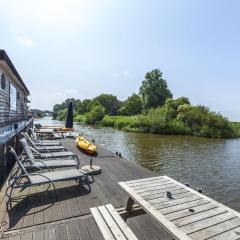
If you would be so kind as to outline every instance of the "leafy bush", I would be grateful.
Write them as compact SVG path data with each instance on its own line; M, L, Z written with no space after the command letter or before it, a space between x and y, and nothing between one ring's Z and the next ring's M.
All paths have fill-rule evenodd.
M103 126L114 127L120 129L127 127L131 127L135 126L135 121L136 123L137 117L135 116L112 116L106 115L100 123Z
M233 130L235 137L240 137L240 122L231 122L230 125Z
M94 124L99 121L103 119L105 114L105 109L101 105L97 105L92 108L90 112L86 113L86 123L90 124Z
M97 101L99 103L104 107L106 115L107 114L112 115L116 115L118 110L119 109L121 104L117 97L111 94L100 94L100 95L94 98L93 101Z
M66 108L64 109L59 111L57 115L57 120L61 120L61 121L65 120L67 113L67 109Z
M124 102L122 107L118 110L118 114L121 115L126 115L131 116L136 115L140 113L142 109L142 101L139 95L138 95L134 93Z
M84 115L77 115L74 117L74 121L77 122L85 123L86 121L86 116Z

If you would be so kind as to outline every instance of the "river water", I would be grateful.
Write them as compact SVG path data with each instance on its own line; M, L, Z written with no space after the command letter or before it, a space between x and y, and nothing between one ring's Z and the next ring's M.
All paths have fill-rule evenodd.
M74 128L79 133L84 135L90 140L93 138L108 149L114 152L118 151L122 153L123 157L153 171L162 175L167 175L183 183L188 183L195 189L202 188L205 194L237 210L240 210L240 139L232 139L228 140L222 139L214 139L186 136L165 135L138 133L130 133L107 127L102 128L79 124L75 124ZM49 118L45 118L37 121L44 125L58 125L63 122L54 121Z

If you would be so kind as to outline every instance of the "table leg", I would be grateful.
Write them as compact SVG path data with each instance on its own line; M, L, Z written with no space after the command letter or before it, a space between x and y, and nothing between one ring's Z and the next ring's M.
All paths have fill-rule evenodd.
M134 201L130 196L127 201L126 207L125 210L127 211L131 211L132 207L134 203Z

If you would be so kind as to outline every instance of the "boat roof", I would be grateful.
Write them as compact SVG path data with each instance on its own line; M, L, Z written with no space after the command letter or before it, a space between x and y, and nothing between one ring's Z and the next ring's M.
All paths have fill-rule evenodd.
M1 61L5 61L8 66L11 70L12 72L16 77L21 84L24 88L27 94L29 95L30 93L27 87L23 81L21 77L14 66L12 62L8 56L5 50L0 49L0 61L3 60Z

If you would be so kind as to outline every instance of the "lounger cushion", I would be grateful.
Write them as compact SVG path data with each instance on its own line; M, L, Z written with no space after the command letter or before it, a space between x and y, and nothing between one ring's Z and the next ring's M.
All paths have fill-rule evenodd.
M41 175L32 175L34 174L29 175L29 179L32 184L40 184L49 182L48 178L49 179L52 181L57 181L75 179L79 179L82 177L86 176L85 174L80 171L82 170L76 169L67 169L69 170L64 170L58 171L41 173Z
M45 158L51 158L56 157L54 158L63 157L75 156L75 154L71 152L67 151L63 151L65 152L59 152L45 153L41 153L41 156ZM38 156L34 157L37 158L37 157Z
M36 146L36 150L41 151L39 152L46 151L60 151L66 149L62 146L52 146L46 147L48 146L44 147L40 147Z
M35 163L31 165L28 166L33 166L42 168L47 167L51 168L52 167L61 167L74 166L78 166L77 162L74 160L69 160L63 159L65 160L50 160L41 162L39 161L35 161Z
M37 146L59 146L62 144L58 142L54 142L48 141L50 142L35 142L34 144Z

